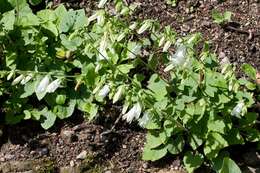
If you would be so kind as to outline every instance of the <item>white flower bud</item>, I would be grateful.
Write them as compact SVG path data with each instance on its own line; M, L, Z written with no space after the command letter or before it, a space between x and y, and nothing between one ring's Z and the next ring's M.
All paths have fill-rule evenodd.
M21 84L24 85L32 79L33 75L31 74L27 75L23 80L22 78Z
M12 71L8 74L7 79L8 81L12 78L15 73L13 72L15 71Z
M242 110L244 106L244 102L242 101L238 103L233 109L231 113L232 116L240 117L240 116L242 112Z
M149 21L145 21L143 25L141 26L137 32L138 34L142 34L144 32L149 28L151 27L151 22Z
M107 1L108 0L100 0L98 6L98 8L103 8Z
M99 91L98 96L102 97L102 98L106 97L110 90L110 89L109 85L104 85L102 89Z
M163 45L165 41L165 37L164 36L160 39L159 43L159 47Z
M99 14L98 13L97 11L96 13L89 17L88 20L90 22L96 20Z
M134 30L137 26L137 22L133 22L135 23L132 23L129 27L130 30Z
M55 80L48 85L46 89L46 92L51 93L55 92L60 85L61 84L61 80L59 79L57 79Z
M138 121L139 123L139 127L140 126L144 128L147 124L149 120L149 113L147 112L145 112L142 117L142 119L141 117Z
M15 85L19 83L20 83L20 80L21 82L24 78L24 75L22 74L20 75L16 78L14 79L11 85Z
M171 45L171 41L167 41L164 45L163 50L163 52L166 52L169 48Z
M128 121L126 122L131 123L134 119L138 119L141 114L142 109L140 103L136 103L127 113L123 115L122 119Z
M49 80L50 80L48 75L46 75L40 82L35 91L37 93L45 92L47 87L49 84Z
M113 98L113 104L117 102L121 97L123 93L124 87L123 86L119 86L118 89Z
M102 60L107 59L107 54L106 50L107 46L107 39L106 34L105 34L100 43L99 49L99 53L98 60Z
M125 36L126 35L125 32L123 32L117 37L117 41L120 42Z

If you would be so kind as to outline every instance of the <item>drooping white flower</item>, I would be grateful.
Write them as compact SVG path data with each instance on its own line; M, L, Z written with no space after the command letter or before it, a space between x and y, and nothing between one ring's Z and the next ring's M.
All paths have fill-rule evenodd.
M106 50L106 49L108 45L107 41L107 37L106 34L105 34L100 43L99 49L99 53L98 60L102 60L107 59L107 55L108 57Z
M134 119L138 119L141 114L142 109L140 103L136 103L127 113L123 115L122 119L128 121L126 122L131 123Z
M37 93L45 92L47 88L47 87L49 84L50 79L48 75L46 75L40 82L35 91Z
M172 63L176 66L180 66L184 65L185 61L186 61L186 57L187 51L185 46L183 45L182 45L178 47L175 53L171 58Z
M117 91L113 97L113 104L117 102L121 97L123 93L124 87L123 86L119 86Z
M23 80L25 76L22 74L20 75L14 79L11 85L15 85L19 83Z
M99 25L103 25L105 20L104 14L100 12L97 17L97 24Z
M61 83L61 79L57 79L53 81L47 86L46 91L46 92L51 93L55 92L60 85Z
M102 89L99 91L98 96L102 97L102 98L106 97L109 92L110 92L110 88L109 85L104 85Z
M118 35L117 40L119 42L127 35L125 34L127 33L123 32L122 33Z
M167 41L164 45L163 50L163 52L165 52L169 49L171 45L171 41Z
M138 121L139 123L139 127L140 126L144 128L147 124L149 120L149 113L147 112L145 112L142 117L142 119L141 117Z
M145 32L149 27L150 29L151 23L150 21L145 21L143 25L141 26L137 32L139 34L143 34L141 33Z
M24 85L32 79L33 75L31 74L27 75L23 80L22 78L21 84Z
M13 71L12 71L8 74L7 79L8 81L14 76L15 72Z
M100 0L98 6L98 8L103 8L107 1L108 0Z
M129 27L130 30L134 30L137 26L137 22L133 22L135 23L132 23Z
M163 36L159 41L159 45L158 43L159 47L163 45L165 41L165 37Z
M95 14L91 15L88 19L89 22L96 20L99 14L98 13L97 11Z
M231 113L232 116L240 117L240 116L242 112L242 110L244 106L244 102L242 101L238 103L233 109Z

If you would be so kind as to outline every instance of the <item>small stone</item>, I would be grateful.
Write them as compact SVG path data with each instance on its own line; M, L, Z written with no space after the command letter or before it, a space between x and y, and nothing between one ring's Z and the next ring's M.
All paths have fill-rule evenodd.
M87 151L83 150L76 158L77 159L84 160L87 156Z
M5 160L4 156L3 158L2 156L0 159L0 162L4 162Z
M60 136L61 134L61 137L64 141L65 143L69 143L73 142L73 137L74 139L75 135L74 131L70 130L62 130Z
M70 166L73 167L75 166L75 164L73 160L70 161Z
M33 150L34 151L30 151L30 155L33 155L37 152Z
M146 163L145 163L141 166L145 169L147 169L148 168L148 164Z
M128 147L126 145L122 145L122 148L125 149Z
M24 173L33 173L33 170L31 170L23 172Z
M46 155L50 152L49 151L48 148L42 148L39 153L41 156Z
M107 171L104 172L106 173L111 173L111 171L109 170Z
M6 154L8 155L5 155L5 159L8 160L12 160L15 156L10 154Z

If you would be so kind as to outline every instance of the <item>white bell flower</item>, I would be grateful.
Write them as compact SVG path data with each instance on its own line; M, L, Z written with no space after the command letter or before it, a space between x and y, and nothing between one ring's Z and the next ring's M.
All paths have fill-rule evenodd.
M139 127L140 126L144 128L147 124L149 120L149 113L147 112L145 112L142 117L142 119L141 117L138 121L139 123Z
M47 88L47 87L49 84L50 79L48 75L46 75L40 82L35 91L37 93L45 92Z
M141 33L145 32L149 27L150 29L151 23L150 21L145 21L143 25L141 26L137 32L139 34L143 34Z
M126 122L131 123L134 119L138 119L141 114L142 109L140 103L136 103L127 113L123 115L122 119L128 121Z
M107 0L100 0L98 6L98 8L104 8L105 3L106 5Z
M164 44L165 40L165 39L164 35L159 41L159 47L160 47Z
M171 41L167 41L164 45L163 50L163 52L168 52L166 51L170 48L171 44Z
M46 91L46 92L51 93L55 92L56 91L59 86L60 88L61 80L62 79L57 79L53 81L47 86Z
M21 83L19 82L23 80L25 76L22 74L20 75L14 79L11 85L15 85L19 83Z
M172 63L176 66L183 66L186 60L186 56L187 52L186 47L183 45L182 45L178 47L175 53L171 58Z
M110 88L109 85L104 85L102 89L99 91L98 96L102 97L102 98L106 97L109 92L110 92Z
M97 11L96 13L89 17L88 20L90 22L96 20L98 18L99 14Z
M233 109L231 113L232 116L240 117L240 116L242 112L242 110L244 106L244 102L242 101L238 103Z
M119 86L117 91L113 97L113 104L117 102L121 97L123 93L124 87L123 86Z
M22 78L21 84L24 85L32 79L33 75L31 74L27 75L23 80Z

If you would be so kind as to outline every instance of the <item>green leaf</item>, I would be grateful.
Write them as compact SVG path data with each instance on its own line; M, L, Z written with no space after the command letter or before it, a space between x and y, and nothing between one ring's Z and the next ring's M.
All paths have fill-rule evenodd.
M53 126L55 122L56 118L56 115L50 111L46 108L45 108L41 111L41 115L45 116L43 117L45 118L41 124L42 127L46 130Z
M85 113L89 113L88 114L87 118L90 120L92 120L97 116L98 112L98 106L96 104L92 103L83 103L82 107L82 111L87 112Z
M217 157L219 158L213 159L213 169L218 173L241 173L241 171L237 164L231 159L226 155L225 154L221 154L221 155Z
M132 64L120 64L122 65L118 65L117 68L121 73L127 74L131 71L130 70L134 68L134 65Z
M90 63L86 65L84 64L82 68L82 74L87 76L84 78L87 84L87 85L92 86L95 84L96 75L95 70L95 65L92 63Z
M4 29L10 31L8 30L12 30L14 29L15 17L15 11L13 10L5 13L4 13L2 18L0 22L1 24L2 22L3 28Z
M227 21L231 21L232 12L228 11L227 11L225 12L224 13L224 20Z
M257 73L255 68L249 64L243 64L241 67L244 73L249 77L254 80L256 80L256 73Z
M161 101L161 100L165 99L165 97L167 94L167 90L166 88L167 84L161 79L160 78L157 74L153 74L148 82L148 84L147 88L148 88L154 93L154 97L155 97L157 101Z
M202 154L194 154L190 151L189 151L185 153L183 160L186 170L190 173L191 173L196 169L200 167L203 162L204 161L203 156Z
M178 134L174 137L176 138L170 138L167 145L167 149L170 153L174 155L179 154L183 150L185 142L181 134Z
M29 82L25 84L24 89L24 93L19 97L21 98L25 98L30 96L33 95L33 94L35 90L36 81L31 81L33 82Z
M227 126L228 123L224 121L225 120L221 117L213 113L211 113L209 117L208 124L207 122L208 131L212 131L217 132L223 134L225 134L225 130Z
M144 160L148 160L155 161L160 159L164 157L167 153L167 147L163 146L161 146L157 148L152 149L149 147L146 146L148 145L145 145L142 158Z
M228 144L228 143L226 139L220 134L215 132L211 132L208 136L204 149L204 152L207 157L207 158L211 159L217 157L219 151L229 145Z
M149 131L147 134L146 138L147 142L147 145L146 146L150 148L155 148L166 142L167 138L166 133L163 131L158 132L156 131Z
M127 58L126 56L127 59L132 59L136 58L136 55L139 55L141 52L141 45L139 43L133 42L128 42L127 49L127 50L131 50L129 51L125 51L127 52L126 54Z
M44 24L43 23L42 27L49 31L57 37L58 35L58 30L56 26L56 25L51 22L48 22Z
M56 104L62 105L65 104L66 100L66 95L64 94L58 94L56 97L55 102L56 100Z

